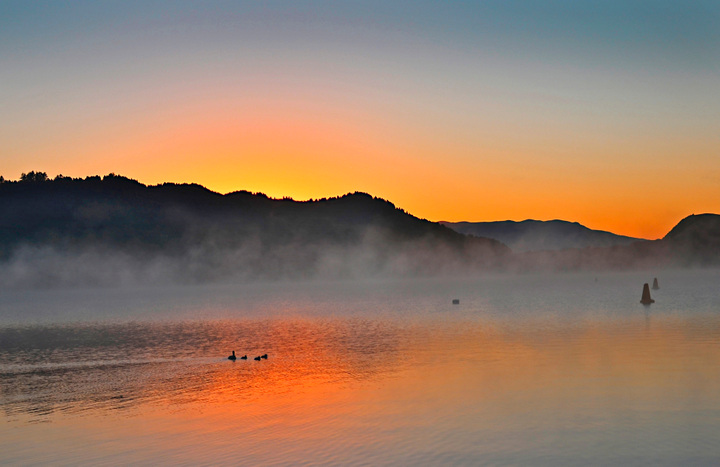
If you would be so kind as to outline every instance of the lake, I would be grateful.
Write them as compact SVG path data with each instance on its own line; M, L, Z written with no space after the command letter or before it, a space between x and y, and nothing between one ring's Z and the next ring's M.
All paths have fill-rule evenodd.
M3 290L0 294L0 462L4 464L104 465L199 465L720 465L720 272L716 270L681 271L504 275L470 278L247 284L125 289ZM651 307L639 304L643 284L657 276L660 284ZM226 357L233 351L249 360L229 361Z

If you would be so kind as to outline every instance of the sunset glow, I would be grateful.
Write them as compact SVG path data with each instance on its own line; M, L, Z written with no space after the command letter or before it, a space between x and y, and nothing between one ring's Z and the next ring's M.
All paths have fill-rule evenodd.
M199 463L211 456L214 463L290 463L294 459L340 460L398 449L404 454L441 445L436 429L459 429L458 438L469 437L483 455L514 450L519 438L514 431L519 419L546 429L557 426L582 432L591 419L595 430L622 419L640 423L657 409L675 414L689 408L701 414L719 379L709 368L720 359L713 338L718 322L714 319L696 327L680 319L638 319L614 322L601 319L568 326L543 322L513 330L501 322L434 323L434 327L381 325L377 322L282 321L271 324L266 345L276 350L266 362L216 360L187 368L180 380L171 380L161 366L141 366L144 384L124 386L125 398L97 404L97 394L88 395L96 404L79 413L67 409L61 397L46 409L47 424L36 422L41 408L13 414L13 421L21 420L46 439L63 444L63 451L105 460L122 458L142 464L155 457L169 463ZM208 325L205 334L230 338L237 323L227 322ZM540 430L538 439L526 441L535 450L548 450L547 433ZM61 384L74 388L83 380L71 372ZM14 446L25 442L18 429L6 432ZM688 388L687 375L702 375L701 383ZM244 329L263 330L268 323L252 323ZM394 341L396 346L375 348L372 343ZM573 444L562 437L552 442ZM337 344L344 337L350 348ZM679 435L692 439L692 430ZM703 355L689 362L687 355ZM47 452L46 442L36 449Z
M486 2L460 5L430 2L249 2L153 2L145 3L49 2L42 7L12 0L0 6L0 175L12 180L32 170L77 177L118 173L151 185L164 182L198 183L221 193L243 190L302 200L362 191L390 200L413 215L435 221L567 220L620 234L650 238L662 237L682 218L693 213L720 212L720 7L702 2L673 2L662 6L652 2Z

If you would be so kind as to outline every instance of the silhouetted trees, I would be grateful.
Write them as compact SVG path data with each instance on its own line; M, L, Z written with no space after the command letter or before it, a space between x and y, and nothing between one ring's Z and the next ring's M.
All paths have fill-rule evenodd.
M466 237L445 227L407 214L388 201L363 193L349 194L321 201L301 202L242 191L223 195L196 184L164 184L151 186L114 174L76 178L60 176L50 181L43 172L30 172L19 181L2 185L0 192L0 266L7 260L36 252L62 255L64 261L87 254L119 258L132 264L133 272L146 265L151 273L156 265L168 274L191 280L212 280L228 276L256 279L364 274L432 274L446 269L479 270L510 253L506 246L491 240ZM105 268L98 262L98 270Z
M22 173L20 179L21 182L44 182L49 180L46 172L36 172L32 171L28 173Z
M413 217L389 201L360 192L312 201L270 198L265 194L242 191L222 195L196 184L167 183L149 187L135 180L113 174L75 178L59 175L50 181L45 172L29 172L18 181L5 180L0 187L0 287L6 261L25 261L26 255L50 255L58 266L77 257L77 265L85 270L85 254L116 259L137 272L144 266L149 274L168 274L181 280L213 280L229 276L255 279L301 277L351 277L355 274L430 274L480 271L494 268L525 271L554 269L559 270L646 268L664 265L720 264L720 215L694 216L681 223L666 239L607 248L583 248L515 254L499 241L463 235L439 224ZM28 260L17 264L37 269L38 277L43 276L45 263ZM98 260L98 270L113 269L112 261Z

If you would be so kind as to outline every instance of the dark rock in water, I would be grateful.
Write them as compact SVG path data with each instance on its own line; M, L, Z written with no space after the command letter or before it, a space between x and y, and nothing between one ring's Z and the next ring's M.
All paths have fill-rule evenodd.
M654 278L652 288L654 290L658 290L659 288L659 286L657 278Z
M643 305L648 305L655 302L656 301L652 299L650 295L650 291L649 284L645 283L643 287L642 297L640 303L645 304Z
M453 299L452 302L453 305L458 305L460 302L460 300L458 299Z

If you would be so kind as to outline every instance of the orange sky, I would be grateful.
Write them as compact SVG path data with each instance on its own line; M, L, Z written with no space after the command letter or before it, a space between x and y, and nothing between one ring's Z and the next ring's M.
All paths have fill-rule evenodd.
M43 170L52 176L59 173L75 177L116 172L151 185L168 181L198 183L222 193L240 190L259 191L274 197L290 196L299 200L335 196L354 191L364 191L389 200L414 215L436 221L540 220L561 219L580 222L587 227L647 238L660 238L687 214L720 211L720 183L714 184L705 154L713 154L712 144L700 142L693 145L666 137L652 141L606 142L602 144L578 139L600 139L600 134L581 138L575 135L526 134L523 139L512 139L512 127L503 135L425 133L392 120L374 120L354 107L349 110L312 106L290 109L280 104L264 107L265 113L235 114L219 105L204 102L177 112L162 112L120 121L88 122L84 139L64 145L65 134L57 136L49 141L48 156L29 161L17 160L5 178L16 178L20 172ZM690 146L695 150L684 165L666 163ZM28 152L36 144L28 137ZM577 151L584 151L586 158L577 158Z
M513 6L491 2L478 6L444 5L422 2L395 8L380 4L369 10L331 3L283 9L261 4L229 7L211 2L191 13L181 5L149 3L147 7L51 4L45 12L17 5L0 12L0 59L3 104L0 108L0 174L10 180L32 170L78 177L116 173L147 183L195 182L222 193L239 190L260 191L274 197L321 198L362 191L387 199L416 216L435 221L562 220L577 221L590 228L646 238L661 238L682 218L693 213L720 212L720 80L717 69L720 40L712 19L720 17L720 9L680 8L636 11L619 2L538 9L530 2Z

